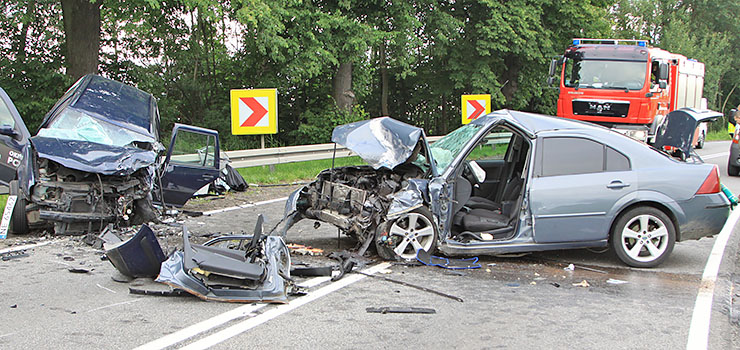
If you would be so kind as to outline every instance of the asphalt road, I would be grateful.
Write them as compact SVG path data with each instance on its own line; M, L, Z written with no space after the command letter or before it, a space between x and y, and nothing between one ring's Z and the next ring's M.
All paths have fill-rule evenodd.
M678 243L669 259L657 269L634 269L623 266L611 252L599 253L582 250L542 253L516 258L482 258L484 269L457 272L427 267L395 266L380 268L381 276L419 285L462 298L464 302L357 274L345 277L340 284L312 280L304 283L319 283L305 296L284 305L244 305L201 301L193 297L161 297L130 295L129 285L112 281L114 267L99 258L101 253L74 239L60 240L28 251L29 256L0 263L0 348L73 348L77 349L174 347L238 349L249 348L435 348L672 349L685 348L705 265L716 238ZM731 234L714 288L709 349L739 348L737 305L733 305L737 285L739 233ZM194 235L251 231L258 213L265 213L270 227L282 217L283 201L186 220ZM316 230L312 222L304 221L292 229L287 240L323 248L327 251L351 248L354 243L345 237L337 243L336 230L326 223ZM708 142L702 153L706 162L719 164L724 185L740 194L740 179L726 176L728 142ZM435 308L436 314L367 314L365 308L387 306ZM294 263L331 264L326 258L293 256ZM71 267L89 269L89 273L69 273ZM134 281L135 285L148 286L150 281ZM572 262L575 271L562 269Z

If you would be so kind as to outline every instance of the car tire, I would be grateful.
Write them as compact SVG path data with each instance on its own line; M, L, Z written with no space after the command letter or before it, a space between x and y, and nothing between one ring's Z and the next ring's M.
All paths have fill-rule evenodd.
M390 260L411 260L415 259L417 250L420 249L433 253L436 248L438 233L431 213L426 207L421 207L404 214L394 220L381 223L376 230L375 246L378 253L383 259Z
M704 132L702 132L701 135L700 135L695 148L698 149L703 149L704 147L705 139L706 137Z
M657 266L667 259L674 247L676 236L674 224L664 212L656 208L647 206L641 206L629 210L620 216L613 228L611 234L611 245L621 261L630 266L644 268Z
M727 172L729 176L736 176L740 175L740 167L732 165L732 160L730 160L728 161Z
M19 187L18 180L12 180L9 184L9 195L13 195L17 196L16 202L10 219L9 232L16 234L24 234L28 233L28 222L26 210L26 200L20 192Z

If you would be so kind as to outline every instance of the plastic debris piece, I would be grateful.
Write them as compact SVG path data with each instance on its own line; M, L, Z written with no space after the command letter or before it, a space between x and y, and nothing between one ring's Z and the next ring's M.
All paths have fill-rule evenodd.
M176 296L191 295L180 289L172 288L164 290L159 290L143 289L133 288L129 287L129 293L132 294L142 295L163 296Z
M555 286L553 287L559 288L560 286L560 284L556 282L550 282L550 285Z
M475 269L483 267L478 262L478 257L462 259L452 259L441 257L433 256L428 252L422 249L418 249L416 259L420 262L429 266L436 266L448 269Z
M291 269L291 276L303 277L326 276L331 276L333 270L331 266L325 266L321 267L300 267Z
M394 313L401 313L408 314L412 313L421 314L435 314L437 310L429 308L409 307L368 307L365 312L372 313L379 313L383 314Z
M521 285L518 283L507 283L506 286L511 287L518 287Z
M575 266L574 264L570 264L565 268L564 269L564 270L569 271L573 271L575 270Z
M312 256L319 255L323 255L323 250L318 248L314 248L310 246L303 245L294 243L290 243L286 245L290 251L290 253L294 253L300 255L308 255Z
M578 283L574 283L571 285L578 287L582 287L586 288L590 287L590 285L586 280L582 280L582 281Z
M27 250L20 250L18 251L12 251L0 254L0 259L3 261L7 261L13 259L25 257L29 256L26 251Z
M86 269L82 268L69 268L68 271L72 273L89 273L91 270Z
M530 281L530 285L535 285L538 283L536 281L532 281L531 283Z
M611 278L606 281L607 283L617 285L630 283L628 281L620 280Z

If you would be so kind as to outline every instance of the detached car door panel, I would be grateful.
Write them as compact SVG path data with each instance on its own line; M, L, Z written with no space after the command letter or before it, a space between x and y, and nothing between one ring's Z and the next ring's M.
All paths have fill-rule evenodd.
M8 95L0 87L0 183L7 186L9 182L15 179L17 175L17 170L24 160L24 148L28 145L30 134L23 120Z
M630 168L629 159L612 148L595 141L583 138L554 137L543 139L538 147L538 158L530 192L532 213L534 217L535 241L539 243L549 243L600 240L608 238L611 218L607 215L618 201L636 190L636 175Z
M219 140L217 131L187 125L177 124L173 127L172 138L165 162L164 172L161 178L162 194L164 198L164 203L171 206L180 207L184 205L196 191L214 181L219 175L220 166L219 161Z

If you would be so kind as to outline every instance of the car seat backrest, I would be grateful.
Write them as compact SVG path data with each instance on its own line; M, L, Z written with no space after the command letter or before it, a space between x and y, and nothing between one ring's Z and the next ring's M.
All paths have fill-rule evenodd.
M470 198L472 194L472 186L470 182L466 179L461 176L456 179L455 185L455 198L454 198L452 215L456 214L467 203Z

